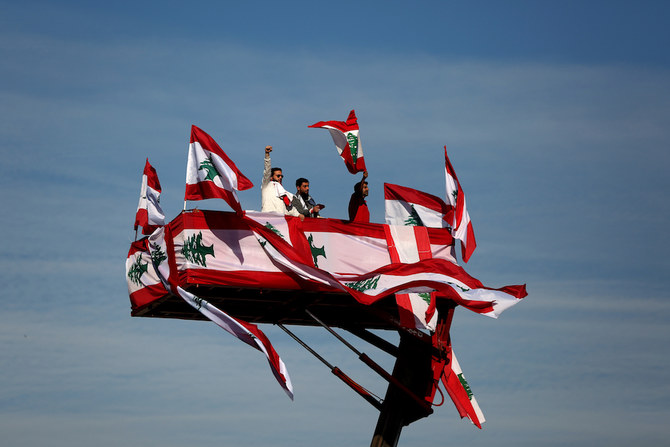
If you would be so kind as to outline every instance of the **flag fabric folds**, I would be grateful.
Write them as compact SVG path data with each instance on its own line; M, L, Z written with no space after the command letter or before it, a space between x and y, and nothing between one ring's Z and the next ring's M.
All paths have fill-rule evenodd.
M451 224L453 237L461 241L462 257L464 262L467 262L477 246L472 225L466 206L465 196L461 188L459 181L447 155L446 145L445 148L445 165L446 197L447 201L454 209L453 218Z
M451 347L449 328L455 307L459 305L477 313L494 318L527 296L525 284L494 288L486 286L466 272L456 261L455 239L461 241L461 258L467 263L477 246L463 191L445 149L445 199L415 189L388 183L384 184L386 224L346 222L338 219L299 219L279 213L243 211L237 192L252 188L253 184L238 168L211 136L192 124L189 144L184 200L224 199L235 212L185 211L167 226L160 204L161 186L155 170L146 159L134 227L147 236L132 243L126 261L127 284L134 315L144 316L153 309L152 303L170 295L183 300L200 314L189 311L189 317L202 315L241 341L264 354L275 378L292 400L293 387L285 365L264 333L255 325L231 316L217 305L239 316L224 298L210 302L195 294L199 285L303 291L339 295L352 302L347 293L362 305L370 305L395 294L399 320L393 319L393 328L404 326L408 332L433 340L432 363L432 387L425 400L432 400L441 382L462 418L467 417L479 428L485 420ZM307 127L328 129L347 170L353 174L363 171L367 174L355 111L351 110L346 121L321 121ZM278 183L277 196L289 201L292 196ZM422 330L431 332L430 338Z
M329 130L339 154L344 161L346 166L350 173L354 174L366 170L364 158L359 135L359 128L354 110L351 110L349 115L346 121L321 121L307 127L314 128L324 128Z
M152 233L157 228L165 225L164 221L165 217L160 205L161 186L156 171L150 163L147 157L143 173L140 196L136 214L134 229L137 230L138 226L142 226L142 234L147 235Z
M396 293L429 293L436 289L448 298L472 311L495 318L502 312L515 304L527 295L525 285L507 286L497 289L485 287L480 281L466 273L462 267L443 259L430 258L411 263L388 264L377 269L363 274L351 274L327 271L315 267L313 260L300 246L305 247L306 237L298 228L294 228L293 235L287 236L274 231L277 226L270 219L296 219L270 213L255 213L245 212L244 218L266 252L274 261L284 266L304 280L323 284L348 293L363 304L371 304L384 297ZM305 240L298 244L298 238Z
M385 232L391 261L395 263L410 263L432 258L428 235L425 227L413 226L385 225ZM426 292L424 293L399 293L395 295L401 325L407 327L434 331L438 316L433 301L435 297L435 292Z
M148 245L148 238L145 237L132 243L126 261L126 278L130 300L133 309L138 308L164 296L168 293L155 268Z
M384 189L386 224L394 225L423 226L437 228L450 228L453 217L454 208L446 203L438 197L415 189L393 184L385 183Z
M386 222L392 230L401 225L412 227L450 228L449 223L453 217L453 208L438 197L418 190L398 185L385 183L384 188ZM407 326L422 329L434 330L437 317L435 310L435 292L428 294L396 294L396 300L399 307L401 323ZM427 250L419 251L420 259L426 259L433 257L429 246ZM398 260L393 259L392 245L389 241L389 248L394 262L409 262L410 257L404 259L400 255ZM393 242L394 250L397 250L398 244ZM406 314L413 315L412 319L406 318ZM417 236L416 242L421 241Z
M199 128L193 125L191 129L186 178L185 200L199 200L217 198L224 199L237 213L241 212L241 206L236 191L241 191L253 187L253 183L245 176L239 170L233 162L224 152L212 137Z
M451 360L444 370L441 380L448 394L454 403L461 418L468 417L474 425L481 429L481 424L485 422L484 415L478 404L470 387L464 376L459 363L452 348L449 356Z
M436 330L432 336L433 353L431 357L431 368L433 372L433 383L430 391L426 396L432 400L435 396L438 386L442 383L458 412L461 418L468 417L474 425L481 429L481 424L486 421L456 358L452 347L449 332L455 308L450 306L446 311L446 315L438 322Z
M289 397L293 400L293 387L285 365L266 336L257 326L232 317L207 301L183 289L179 284L176 262L173 256L165 255L169 253L174 253L174 249L171 229L169 227L157 230L149 237L148 244L155 270L166 288L175 295L180 297L204 316L235 337L265 354L274 376Z

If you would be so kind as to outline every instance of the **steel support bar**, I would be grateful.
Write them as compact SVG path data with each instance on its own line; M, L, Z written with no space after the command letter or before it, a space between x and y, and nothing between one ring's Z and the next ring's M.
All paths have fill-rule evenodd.
M388 382L397 387L420 406L429 414L433 412L431 404L419 396L408 388L385 370L377 363L364 353L359 351L345 339L328 326L311 312L306 309L306 313L324 328L344 344L358 356L360 360L367 365L374 371Z
M352 379L337 367L331 364L293 333L280 323L276 324L284 331L304 348L330 369L333 374L345 383L368 402L381 412L382 402L376 398L363 387Z
M386 340L371 332L365 329L343 327L343 329L358 337L390 355L397 357L398 353L398 348L394 345Z

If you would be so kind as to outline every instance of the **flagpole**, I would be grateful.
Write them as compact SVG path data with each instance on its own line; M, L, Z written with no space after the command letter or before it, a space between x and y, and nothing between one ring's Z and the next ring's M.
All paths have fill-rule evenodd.
M366 389L360 385L343 372L340 368L331 364L324 358L315 351L282 324L280 323L276 323L279 327L298 343L309 352L330 369L332 373L336 376L377 409L381 411L383 404L379 399Z

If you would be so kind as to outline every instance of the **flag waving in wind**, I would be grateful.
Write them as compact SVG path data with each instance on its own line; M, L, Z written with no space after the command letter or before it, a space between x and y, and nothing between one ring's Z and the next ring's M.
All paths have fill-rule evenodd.
M237 212L241 212L241 206L236 191L246 190L254 186L252 182L240 172L236 166L224 152L212 137L199 128L193 125L191 129L186 179L185 200L199 200L215 198L222 198Z
M287 369L265 334L255 325L233 317L224 312L205 300L183 289L179 284L176 262L174 258L174 243L171 227L167 226L155 232L150 236L147 244L150 252L150 258L154 269L165 288L170 290L174 295L180 297L204 316L235 337L265 354L274 376L289 397L293 400L293 387Z
M416 227L450 228L453 212L453 208L438 197L415 189L393 184L385 183L384 188L386 223L391 226L388 231L392 234L402 231L395 226ZM411 294L396 294L396 301L399 306L401 325L434 331L437 317L435 310L435 293ZM404 244L402 240L398 240L394 237L389 243L389 251L393 262L414 262L420 259L426 259L431 257L430 247L424 245L423 250L419 249L421 239L418 229L410 233L410 251L406 248L400 249ZM412 255L416 254L419 258L407 258L408 254Z
M445 228L450 227L453 219L453 207L446 204L443 200L438 197L415 189L393 184L385 183L384 188L386 224L393 225L423 226L437 228Z
M453 237L461 241L461 250L463 261L467 263L476 246L473 228L467 211L465 196L461 188L460 184L453 168L447 155L446 145L445 147L445 168L446 190L446 200L454 209L453 219L451 223Z
M338 121L321 121L307 127L314 128L324 128L329 130L338 151L350 173L354 174L366 170L362 149L359 137L359 128L354 110L351 110L346 122Z
M463 374L462 369L452 349L450 353L451 361L445 367L441 379L448 394L454 403L461 418L468 417L474 425L481 429L481 424L485 422L485 418L470 387Z
M150 164L147 157L142 178L141 192L135 219L134 229L137 230L138 226L142 226L142 234L147 235L152 233L157 228L165 225L164 221L165 217L160 206L160 200L161 188L156 171Z

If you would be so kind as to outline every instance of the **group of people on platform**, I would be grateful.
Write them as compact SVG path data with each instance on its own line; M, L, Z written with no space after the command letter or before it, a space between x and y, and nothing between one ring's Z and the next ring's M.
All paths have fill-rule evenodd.
M283 188L283 173L281 168L272 167L270 154L273 146L266 146L265 151L263 177L261 188L261 212L274 212L303 218L308 217L317 218L324 205L316 203L309 193L309 180L303 177L296 179L296 194L291 194ZM349 220L356 222L369 222L370 216L366 201L369 189L367 180L368 172L364 171L362 180L354 185L354 192L351 196L348 208Z

